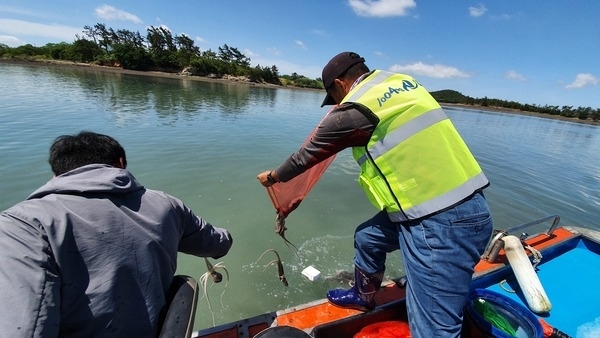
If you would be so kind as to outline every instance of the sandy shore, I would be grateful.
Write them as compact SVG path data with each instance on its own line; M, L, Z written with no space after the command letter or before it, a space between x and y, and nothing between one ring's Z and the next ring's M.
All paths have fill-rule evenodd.
M70 61L48 60L26 60L4 59L0 58L0 62L4 63L23 64L35 66L62 67L68 68L87 69L94 71L125 74L131 74L145 76L182 79L198 81L224 83L228 83L269 88L283 88L300 90L321 91L325 91L314 89L289 86L283 86L265 83L257 83L243 80L239 78L213 78L197 76L182 75L178 73L173 73L154 71L140 71L130 70L114 67L102 66L85 63L79 63ZM479 110L524 115L572 122L591 125L600 126L600 121L583 120L554 115L544 114L504 108L500 107L478 106L459 104L442 103L443 106L454 107L466 109Z

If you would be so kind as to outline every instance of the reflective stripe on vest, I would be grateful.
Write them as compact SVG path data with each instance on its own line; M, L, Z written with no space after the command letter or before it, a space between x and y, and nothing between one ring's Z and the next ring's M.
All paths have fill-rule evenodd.
M488 180L482 172L456 188L448 192L423 203L402 211L392 211L387 213L392 221L407 221L407 220L420 218L428 215L432 213L432 210L439 211L456 204L470 196L475 192L483 188L489 184Z
M436 109L421 115L405 124L400 128L395 129L392 133L388 134L384 139L376 143L374 146L370 147L368 151L370 155L374 160L398 144L407 139L411 136L429 127L434 124L446 119L448 118L442 109ZM359 165L368 160L367 153L358 159L357 161Z
M490 184L464 142L440 106L420 84L408 76L382 71L375 71L355 87L342 102L356 102L368 108L379 117L380 121L366 147L355 147L353 151L354 156L361 168L359 182L372 203L380 209L385 209L393 221L404 221L423 217L456 204Z

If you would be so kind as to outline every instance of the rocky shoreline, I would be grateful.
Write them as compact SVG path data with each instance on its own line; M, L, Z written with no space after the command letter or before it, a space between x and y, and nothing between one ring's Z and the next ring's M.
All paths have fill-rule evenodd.
M179 73L172 73L157 71L139 71L124 69L116 67L102 66L93 64L68 61L37 59L12 59L0 58L0 62L36 66L61 67L67 68L84 69L92 71L96 71L112 73L129 74L154 77L184 79L194 81L198 81L235 84L269 88L284 88L300 90L321 91L316 89L277 85L272 84L251 82L242 77L233 77L217 78L196 76ZM600 121L583 120L561 116L530 112L499 107L477 106L462 104L441 103L442 106L454 107L467 109L525 115L591 125L600 126Z

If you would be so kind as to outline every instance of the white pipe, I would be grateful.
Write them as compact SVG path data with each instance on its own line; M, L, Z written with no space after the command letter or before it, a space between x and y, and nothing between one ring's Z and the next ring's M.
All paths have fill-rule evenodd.
M505 254L516 277L518 283L521 289L529 307L535 313L541 314L549 312L552 306L540 281L519 239L513 235L503 236Z

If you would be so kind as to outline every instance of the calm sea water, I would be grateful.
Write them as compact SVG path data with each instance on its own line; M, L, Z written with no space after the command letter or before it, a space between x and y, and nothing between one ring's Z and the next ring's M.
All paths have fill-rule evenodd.
M47 161L49 145L56 136L86 130L109 134L119 140L127 151L130 171L147 187L162 190L179 197L200 215L216 226L228 228L236 239L230 254L220 260L229 273L229 282L207 286L208 299L199 299L195 328L201 329L322 298L328 289L341 285L334 277L338 271L352 269L352 237L355 226L375 213L356 182L358 169L348 150L340 154L300 207L289 216L287 237L300 249L300 257L295 255L274 232L274 210L264 188L256 180L256 173L275 167L299 146L326 112L326 108L319 108L323 96L321 92L139 76L69 69L0 64L0 211L22 200L52 177ZM449 115L480 162L492 184L486 191L496 228L504 229L554 214L560 215L563 224L600 229L600 156L600 127L525 116L460 109L447 109ZM205 271L204 260L180 254L179 272L199 278ZM266 249L275 249L281 255L290 285L287 289L278 280L275 266L267 264L276 258L270 252L259 258ZM387 277L402 275L400 254L396 252L387 259ZM321 271L321 278L312 283L301 275L301 270L311 264ZM544 231L550 224L544 224L530 232Z

